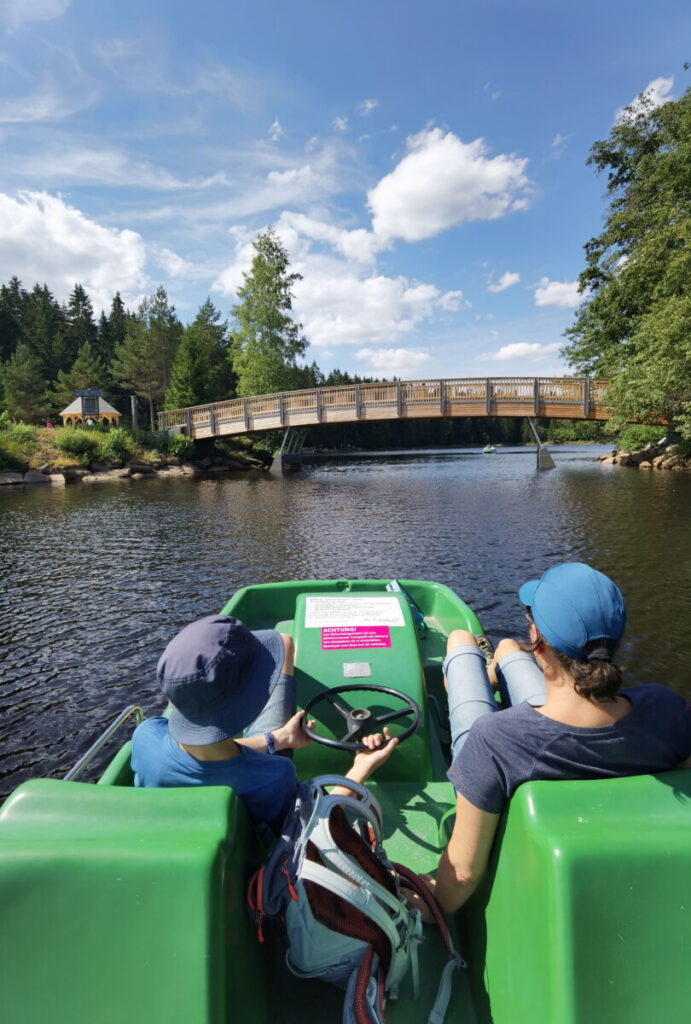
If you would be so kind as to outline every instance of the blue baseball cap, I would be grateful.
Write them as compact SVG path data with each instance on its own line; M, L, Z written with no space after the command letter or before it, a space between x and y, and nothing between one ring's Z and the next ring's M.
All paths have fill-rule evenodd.
M170 642L158 662L157 677L162 690L173 706L168 723L169 733L176 742L193 745L206 745L237 735L256 718L267 702L279 678L285 655L283 641L279 633L273 630L250 631L240 620L230 616L210 615L187 625Z
M539 580L528 581L519 589L519 600L529 608L535 625L548 644L571 657L580 660L596 658L606 661L618 646L626 626L626 611L623 597L618 587L604 574L583 563L562 563L546 571ZM585 650L595 640L603 640L600 651Z

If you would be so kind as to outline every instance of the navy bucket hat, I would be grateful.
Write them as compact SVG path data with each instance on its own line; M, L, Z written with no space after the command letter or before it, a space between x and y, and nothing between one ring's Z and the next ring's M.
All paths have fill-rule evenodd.
M169 720L169 733L176 742L193 745L206 745L226 739L239 733L255 719L267 702L280 675L285 655L283 642L279 633L273 630L251 631L235 617L211 614L184 627L168 644L157 665L157 677L163 692L173 706Z
M618 647L626 625L626 611L623 597L618 587L604 574L583 563L563 563L547 570L540 579L526 582L519 590L519 599L523 605L530 608L533 620L542 637L553 647L571 657L580 660L608 660ZM593 646L593 641L601 640L603 644Z

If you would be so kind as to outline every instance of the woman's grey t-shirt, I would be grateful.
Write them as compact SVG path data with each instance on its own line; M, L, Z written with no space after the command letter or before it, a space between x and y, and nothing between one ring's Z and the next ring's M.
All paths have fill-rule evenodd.
M602 727L584 728L569 726L546 717L527 703L479 718L471 727L467 740L447 773L457 792L483 811L498 814L519 785L527 781L608 778L669 770L691 756L691 706L671 690L660 684L623 689L620 693L632 703L632 710L616 723Z

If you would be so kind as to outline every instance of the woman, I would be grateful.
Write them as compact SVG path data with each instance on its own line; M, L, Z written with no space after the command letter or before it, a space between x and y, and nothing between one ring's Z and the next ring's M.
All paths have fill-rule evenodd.
M444 670L449 700L453 761L448 774L456 789L457 805L455 827L449 843L440 860L436 879L428 879L442 908L450 914L460 908L475 891L485 871L502 808L518 786L527 780L590 779L635 775L691 766L691 706L665 686L647 685L620 690L623 676L611 660L625 631L626 615L623 596L607 576L582 563L564 563L548 570L539 580L526 582L518 592L529 622L530 645L502 640L489 667L471 634L459 629L449 635ZM499 710L492 685L499 687L506 710Z

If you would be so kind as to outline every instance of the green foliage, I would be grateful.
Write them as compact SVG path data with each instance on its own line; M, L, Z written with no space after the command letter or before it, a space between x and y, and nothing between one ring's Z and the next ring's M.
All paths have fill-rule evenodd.
M48 408L45 392L46 383L40 362L28 345L20 341L11 357L2 367L3 405L11 418L37 422L45 416Z
M54 444L64 453L78 459L84 466L88 466L92 461L96 461L99 453L100 439L95 432L68 427L56 432Z
M194 458L195 452L195 443L193 439L187 436L181 435L173 435L168 442L168 448L170 453L178 458L182 461L188 461Z
M288 253L271 228L254 240L255 255L249 272L244 274L244 283L238 290L239 301L233 310L234 326L231 337L231 347L234 371L237 375L237 395L245 396L291 390L303 386L304 376L297 362L306 350L307 343L301 333L302 326L291 317L293 285L301 279L301 275L289 272Z
M23 472L28 468L28 456L35 446L36 442L36 428L27 424L11 420L5 411L0 416L0 470Z
M116 346L112 367L113 376L122 385L131 389L139 396L146 399L149 405L151 430L155 429L155 407L162 402L169 383L176 352L183 329L175 313L175 308L169 304L165 290L160 286L152 297L142 300L135 315L126 321L123 341Z
M10 358L16 348L21 336L22 320L27 294L16 276L10 280L9 285L1 285L0 290L0 362Z
M7 438L24 445L33 443L36 438L36 429L34 426L21 422L7 420L4 424L0 424Z
M617 122L607 140L594 143L589 161L599 171L608 171L607 193L611 201L603 232L586 243L586 268L580 276L580 288L591 290L567 334L570 340L564 351L571 365L581 373L595 373L613 380L607 395L619 426L628 420L667 420L677 427L682 437L691 438L691 141L691 89L678 100L655 108L649 100L640 98Z
M200 308L194 321L184 331L172 369L171 383L166 392L166 407L170 409L199 405L231 397L234 380L227 349L227 324L220 319L221 315L208 298Z
M94 351L92 344L86 341L80 348L77 356L69 371L58 370L57 379L48 392L55 413L58 413L69 405L74 399L76 390L81 389L94 388L103 389L107 383L107 375L105 367Z
M634 424L630 424L623 429L618 439L618 447L622 450L630 452L641 451L658 444L665 436L665 428L660 426L654 426Z
M541 438L550 441L556 441L562 443L566 443L575 441L597 443L604 443L608 440L606 436L609 424L595 421L562 419L564 420L543 420L544 434L539 430ZM525 440L534 440L530 434Z
M128 461L134 453L135 443L133 438L129 432L122 428L116 427L106 432L98 442L98 452L99 460L103 462L123 463Z
M59 369L71 365L78 353L71 341L67 340L68 326L64 311L46 286L37 284L27 296L23 305L21 331L21 342L27 346L38 363L42 377L49 381L55 379Z

